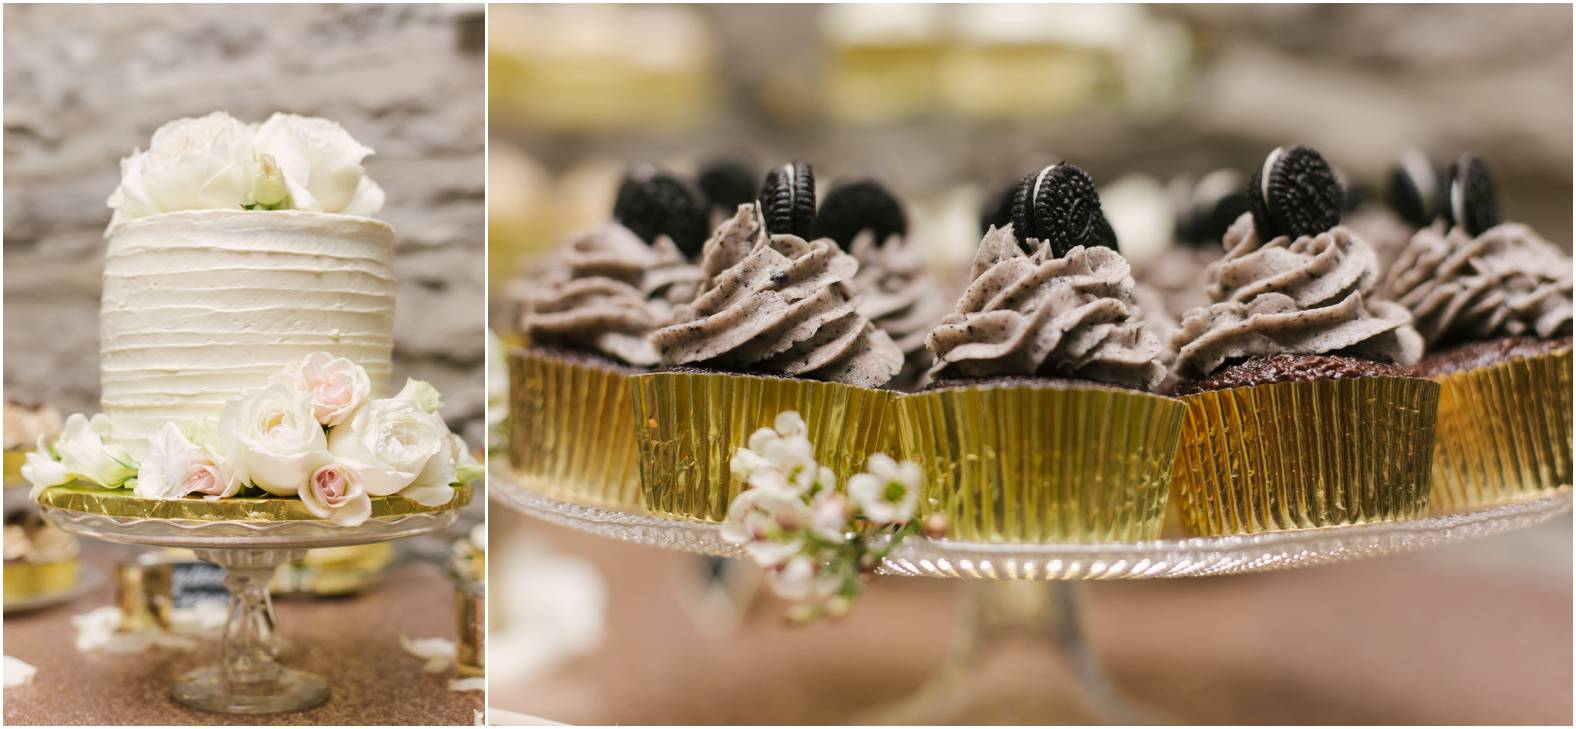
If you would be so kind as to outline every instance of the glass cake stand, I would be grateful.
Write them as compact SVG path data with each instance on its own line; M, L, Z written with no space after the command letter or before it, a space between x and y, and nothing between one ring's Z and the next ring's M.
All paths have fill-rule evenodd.
M356 527L344 527L313 519L271 521L150 518L118 515L40 505L46 520L75 535L133 545L192 549L198 558L225 568L229 596L229 615L223 636L220 662L190 671L177 680L171 694L178 703L206 711L237 714L260 714L304 710L323 704L330 697L327 682L317 675L278 664L281 646L268 584L278 565L301 559L307 549L359 545L412 537L444 529L455 521L458 509L469 500L470 488L465 486L444 509L371 517Z
M915 694L852 721L856 723L924 724L943 720L966 688L981 681L995 655L1009 650L1021 653L1026 644L1041 643L1050 657L1034 668L1045 685L1063 689L1058 700L1045 702L1074 723L1100 722L1129 724L1142 721L1109 680L1086 645L1076 586L1080 581L1229 575L1317 566L1449 545L1542 524L1572 512L1572 489L1568 486L1534 499L1462 513L1429 516L1409 521L1263 533L1254 535L1156 540L1136 543L1088 544L1011 544L913 538L896 547L877 571L884 574L968 579L960 629L944 663ZM490 497L547 522L614 539L720 557L745 558L743 550L722 540L718 524L607 510L555 499L524 488L507 466L491 465Z

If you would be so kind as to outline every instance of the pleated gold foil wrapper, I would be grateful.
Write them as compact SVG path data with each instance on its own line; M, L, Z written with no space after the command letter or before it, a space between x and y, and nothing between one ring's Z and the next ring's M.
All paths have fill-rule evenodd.
M6 603L15 603L58 594L72 590L77 584L80 568L78 559L40 563L17 562L4 564L3 573L3 598Z
M628 371L593 364L526 349L512 349L508 358L510 374L509 461L522 485L538 493L565 500L624 511L642 511L636 462L635 429L630 403Z
M1572 351L1566 350L1440 376L1435 380L1441 383L1431 505L1435 512L1445 513L1533 498L1572 485Z
M37 496L42 506L70 511L126 518L171 519L215 521L271 521L318 520L298 498L270 497L239 497L209 501L196 496L173 499L149 499L138 497L130 489L103 489L96 486L73 483L46 489ZM436 507L428 507L398 495L371 498L371 518L377 518L446 511L460 508L470 502L473 487L466 485L456 489L455 497L447 504Z
M1364 377L1352 379L1286 382L1185 395L1187 412L1172 489L1186 532L1208 536L1403 520L1424 514L1428 502L1439 385L1416 377Z
M646 507L657 514L720 522L743 485L731 477L731 457L758 428L771 427L778 413L792 409L803 417L819 464L831 468L840 480L863 470L868 456L890 444L886 424L887 406L895 393L829 382L735 374L662 372L631 377L641 489Z
M1185 408L1179 400L1141 392L1095 387L1021 386L988 385L945 389L899 397L894 409L901 433L904 457L920 462L926 476L920 514L940 513L949 519L949 538L970 541L1033 543L1092 543L1131 542L1158 538L1163 523L1168 485Z

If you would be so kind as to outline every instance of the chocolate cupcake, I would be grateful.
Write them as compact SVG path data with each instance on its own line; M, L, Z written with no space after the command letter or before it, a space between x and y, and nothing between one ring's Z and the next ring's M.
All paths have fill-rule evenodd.
M818 460L843 478L856 472L883 443L885 409L891 393L876 389L888 383L903 367L903 353L890 337L860 312L854 279L860 264L829 238L811 238L815 219L813 172L802 162L770 171L758 204L746 204L706 242L700 264L705 280L693 302L676 308L673 322L652 332L651 341L661 357L662 371L632 377L642 489L648 508L672 516L720 521L742 485L732 479L729 464L733 453L756 429L770 424L779 412L794 409L805 416Z
M853 280L859 299L858 312L890 336L904 354L904 367L888 386L903 391L917 385L932 361L925 343L926 336L947 311L946 301L938 290L940 284L929 274L915 246L907 238L907 218L901 205L881 184L873 180L857 180L834 186L820 205L816 221L816 237L830 238L859 262L859 269Z
M1453 166L1441 198L1442 219L1416 233L1386 275L1383 289L1410 310L1429 349L1414 370L1440 383L1439 436L1434 462L1434 507L1443 511L1507 502L1545 493L1571 484L1572 259L1522 223L1499 222L1492 181L1483 162L1465 155Z
M1181 402L1147 392L1163 377L1158 338L1144 326L1132 298L1133 279L1106 226L1092 182L1082 170L1065 163L1044 168L1023 180L1011 224L987 231L974 261L973 278L955 308L926 339L935 360L927 390L899 398L895 409L905 453L926 468L926 496L921 509L947 516L954 539L1018 542L1110 542L1157 538L1183 411Z
M1367 243L1339 223L1344 192L1320 154L1306 147L1282 147L1271 153L1250 186L1250 208L1225 235L1226 255L1207 269L1205 291L1212 303L1187 312L1172 342L1180 394L1188 406L1174 489L1186 529L1196 534L1240 533L1400 519L1418 515L1427 501L1437 387L1405 370L1420 354L1422 343L1404 306L1374 296L1378 262Z
M510 462L526 486L549 495L612 508L636 510L640 505L628 377L658 366L660 358L648 335L673 319L675 307L694 297L704 276L684 252L698 250L705 236L706 205L687 181L650 168L636 170L620 185L612 221L576 237L556 253L550 266L522 289L517 327L524 344L510 350Z

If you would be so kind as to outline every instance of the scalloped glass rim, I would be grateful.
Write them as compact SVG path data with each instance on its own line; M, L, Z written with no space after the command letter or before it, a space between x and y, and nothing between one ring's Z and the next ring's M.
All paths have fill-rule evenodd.
M1570 513L1573 504L1570 486L1538 498L1471 511L1396 522L1270 532L1248 535L1158 540L1134 543L1078 544L969 543L950 540L913 539L898 546L882 565L882 574L999 579L1138 579L1235 574L1317 566L1447 545L1536 525ZM716 556L742 558L743 550L722 540L718 524L620 512L556 500L521 487L506 467L492 465L489 492L495 500L548 522L614 539Z

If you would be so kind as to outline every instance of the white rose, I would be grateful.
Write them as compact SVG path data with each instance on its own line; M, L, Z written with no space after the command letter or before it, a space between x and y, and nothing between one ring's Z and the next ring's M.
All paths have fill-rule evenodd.
M337 122L277 112L257 129L253 151L272 155L282 171L296 209L370 216L382 209L384 192L366 176L362 162L373 150L357 142Z
M349 464L359 470L364 479L366 491L373 496L384 496L401 493L424 504L439 505L452 498L452 484L455 467L447 428L440 417L424 410L413 400L398 397L370 401L347 422L333 429L328 437L328 448L338 462ZM439 485L446 491L440 492L433 487Z
M156 213L193 209L239 209L251 188L255 171L251 129L222 111L204 117L178 119L162 126L156 131L147 153L136 153L122 163L122 183L108 201L116 209L118 219L128 219Z
M209 501L234 496L242 486L229 461L209 447L194 443L174 423L167 423L152 440L150 455L140 466L135 492L139 497L153 499L176 499L192 493L202 494Z
M413 401L425 411L429 413L436 413L442 406L441 395L435 387L424 381L408 378L403 388L394 397Z
M136 462L122 446L107 444L104 439L112 434L112 423L106 415L98 414L91 419L79 413L68 416L60 435L52 445L46 446L40 437L38 452L28 455L22 473L34 486L34 496L41 489L75 480L85 480L106 488L118 488L137 475Z
M308 395L279 385L272 385L257 392L229 401L222 412L218 430L225 443L225 451L233 457L236 477L276 495L288 496L297 494L317 468L329 461L324 430L316 418Z
M316 420L325 427L334 427L344 422L370 398L371 386L368 376L363 368L347 359L337 358L326 352L317 352L308 355L304 360L270 379L270 383L282 385L308 396Z
M121 183L111 194L106 203L113 211L110 228L124 221L157 214L161 211L148 192L142 170L147 153L135 149L131 156L124 158L120 161L121 175Z
M356 526L365 521L371 514L370 496L366 493L362 476L355 468L347 465L334 463L322 466L312 473L307 486L301 490L300 497L307 510L319 518L328 519L339 526Z

